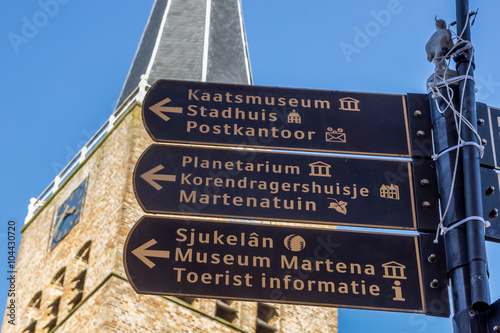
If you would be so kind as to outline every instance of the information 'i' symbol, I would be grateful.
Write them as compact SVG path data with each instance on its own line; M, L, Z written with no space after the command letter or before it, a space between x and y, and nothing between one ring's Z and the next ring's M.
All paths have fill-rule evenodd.
M305 248L306 243L304 239L300 236L295 234L291 234L285 238L284 243L285 247L289 250L294 252L298 252Z

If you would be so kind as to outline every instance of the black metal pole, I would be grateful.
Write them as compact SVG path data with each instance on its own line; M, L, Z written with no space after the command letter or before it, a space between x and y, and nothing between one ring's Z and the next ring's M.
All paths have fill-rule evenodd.
M472 48L467 48L454 57L457 63L457 72L442 69L429 79L429 82L449 79L454 76L462 77L459 83L447 88L439 88L440 96L430 95L430 100L435 152L441 152L448 148L464 142L468 145L441 155L437 161L437 168L442 207L450 204L443 222L444 227L451 228L444 236L447 258L447 267L451 286L454 315L453 322L454 333L487 333L487 311L490 304L484 230L484 226L481 220L483 216L480 174L480 152L478 146L469 143L481 144L473 129L467 126L466 122L477 128L474 76L474 68ZM466 43L471 41L468 0L456 0L457 33ZM452 107L462 112L462 123L457 127L458 119L445 99L450 100L453 95ZM469 217L477 217L466 223L453 228L455 224ZM455 51L466 45L462 43L455 47ZM453 90L450 95L448 89ZM452 176L456 170L456 177Z
M468 258L465 248L467 242L466 227L462 225L445 233L444 238L447 260L447 269L450 281L452 300L454 314L468 309L470 302L470 292ZM436 162L442 210L449 206L443 221L443 226L448 227L465 218L464 202L463 172L461 163L457 159L457 151L453 150L448 153L441 155ZM432 92L429 97L433 129L434 147L436 152L441 152L458 144L458 134L455 125L455 116L451 107L449 107L445 99L451 101L455 108L458 104L458 88L456 84L449 87L453 92L449 94L448 89L443 87L438 90L443 97L434 97ZM457 75L454 71L447 71L446 79ZM456 330L457 333L461 333L465 331ZM435 81L440 79L430 77ZM454 173L457 174L454 180Z
M478 220L473 220L468 222L466 226L467 234L467 250L470 279L471 306L474 311L483 312L487 310L490 302L489 297L488 277L484 230L484 225ZM465 213L467 217L483 217L480 172L480 153L478 147L471 145L467 145L462 148L462 159L465 206ZM457 69L458 75L467 75L466 79L459 82L459 89L460 107L464 118L477 130L477 123L474 76L474 67L472 50L470 47L457 57ZM471 41L469 13L469 0L456 0L457 33L465 41ZM468 128L462 120L461 131L461 137L464 142L473 142L481 144L472 129Z

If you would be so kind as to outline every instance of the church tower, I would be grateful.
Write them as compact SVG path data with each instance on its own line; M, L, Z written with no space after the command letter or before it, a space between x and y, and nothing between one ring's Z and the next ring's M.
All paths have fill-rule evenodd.
M252 84L252 80L245 32L242 17L241 2L237 0L157 0L154 6L117 105L122 104L126 99L137 88L142 76L149 86L159 79L172 79L223 83Z
M337 309L257 302L146 295L137 294L127 280L123 264L123 251L125 240L130 230L144 213L135 199L132 183L132 173L139 156L152 142L142 123L141 104L147 89L158 79L171 79L246 84L252 84L252 79L240 0L156 0L115 110L109 119L37 199L32 199L24 226L16 264L18 274L17 289L18 320L15 326L8 324L8 317L4 316L2 332L30 333L55 332L235 332L263 333L282 332L337 332Z

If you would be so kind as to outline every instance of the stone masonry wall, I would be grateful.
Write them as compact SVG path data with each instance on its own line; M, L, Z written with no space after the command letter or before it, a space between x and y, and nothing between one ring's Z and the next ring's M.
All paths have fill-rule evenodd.
M138 295L131 287L129 283L116 277L111 277L93 296L89 301L83 304L75 314L62 324L58 332L122 332L126 333L175 332L189 333L194 332L238 332L209 317L186 308L160 296Z

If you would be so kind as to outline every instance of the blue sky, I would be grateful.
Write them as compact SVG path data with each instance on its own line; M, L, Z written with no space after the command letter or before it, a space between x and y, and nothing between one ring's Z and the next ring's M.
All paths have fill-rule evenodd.
M0 92L3 102L0 126L0 197L2 205L0 211L0 260L0 312L3 312L7 292L6 271L7 222L14 219L20 228L23 224L30 197L37 197L112 113L153 4L153 0L97 1L58 0L58 7L43 5L54 1L27 0L20 2L10 1L0 20ZM455 0L364 0L344 1L322 0L242 0L254 81L256 85L398 94L424 93L426 79L432 73L433 65L427 62L424 47L434 28L435 15L449 22L455 21ZM497 23L500 3L496 1L471 1L471 9L479 8L479 14L472 30L472 39L476 52L476 82L479 90L477 100L500 108L500 67L498 63L500 27ZM340 332L358 332L365 331L390 333L451 332L451 321L418 315L372 311L340 310ZM500 245L489 243L488 248L491 271L490 283L493 301L500 298L500 265L495 254L500 253ZM13 33L24 39L13 40Z

